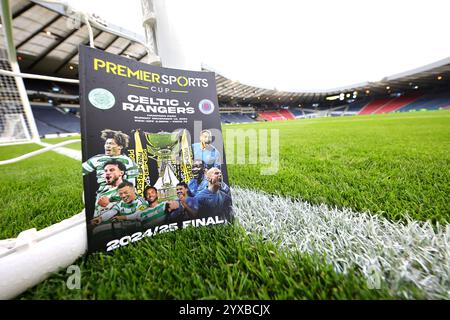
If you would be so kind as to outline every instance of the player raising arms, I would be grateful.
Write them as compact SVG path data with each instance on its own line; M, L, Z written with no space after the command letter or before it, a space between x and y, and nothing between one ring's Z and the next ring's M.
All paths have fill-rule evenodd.
M126 220L136 220L141 221L143 229L147 229L147 228L161 224L165 222L167 218L167 209L166 211L167 203L165 202L158 202L158 191L154 186L150 186L145 189L145 197L148 203L149 207L142 210L137 211L133 214L128 215L124 216L117 216L113 219L117 221Z
M103 222L109 221L113 217L132 215L143 210L148 207L147 203L143 198L136 194L135 189L133 184L127 181L124 181L118 186L119 196L122 200L117 203L108 211L104 212L99 216L91 220L92 225L97 225Z
M105 153L96 155L92 157L82 164L83 170L83 175L91 173L95 171L96 173L97 181L99 185L99 190L107 184L104 175L104 164L108 161L114 159L123 163L126 170L123 179L134 184L135 180L139 173L138 167L132 159L121 153L128 147L129 141L129 136L122 132L106 129L101 132L101 137L105 142L104 147Z
M223 179L221 170L217 168L211 168L206 172L206 176L208 181L208 188L205 189L198 193L195 197L198 202L199 207L198 211L198 215L200 218L210 216L222 216L228 219L226 220L231 220L232 216L232 203L230 195L225 192L221 190L222 183L222 179Z
M205 172L205 167L203 161L198 159L193 161L192 170L193 178L189 181L187 185L188 189L188 195L192 197L196 196L198 194L203 190L208 188L208 181ZM230 193L230 188L221 179L220 186L220 190L224 192L229 195Z
M96 217L100 215L104 212L112 208L115 203L121 200L119 196L118 186L123 182L123 177L126 170L125 165L121 162L117 160L113 159L108 161L104 164L104 176L106 184L100 187L97 193L95 210L94 217Z
M176 189L178 199L173 201L168 201L168 208L170 211L169 220L170 222L174 221L178 222L187 219L193 219L197 217L198 207L199 207L197 199L188 195L188 186L185 182L181 182L177 184Z

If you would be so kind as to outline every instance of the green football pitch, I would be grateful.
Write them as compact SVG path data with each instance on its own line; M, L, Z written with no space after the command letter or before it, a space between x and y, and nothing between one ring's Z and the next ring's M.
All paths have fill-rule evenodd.
M262 164L228 164L230 186L237 186L338 208L349 208L357 212L367 212L384 217L392 221L401 221L408 218L445 225L449 222L450 166L450 111L313 119L223 126L224 133L230 129L241 129L243 134L255 129L279 129L279 168L275 175L260 175ZM81 290L69 290L65 284L67 277L64 269L18 298L31 299L116 299L160 299L363 299L398 298L395 292L383 287L371 291L357 269L344 274L337 273L319 256L283 251L277 244L245 231L237 222L232 226L179 231L154 237L117 250L112 254L94 254L74 262L81 267L82 281ZM0 239L15 237L23 230L34 227L40 229L74 215L83 209L81 163L56 153L48 152L30 159L0 167L2 182L0 189L3 205L0 211ZM0 160L7 159L41 148L32 144L0 147ZM422 298L421 292L412 290L415 298ZM56 143L62 139L47 139L46 143ZM80 150L80 143L68 146ZM256 143L249 138L248 144Z

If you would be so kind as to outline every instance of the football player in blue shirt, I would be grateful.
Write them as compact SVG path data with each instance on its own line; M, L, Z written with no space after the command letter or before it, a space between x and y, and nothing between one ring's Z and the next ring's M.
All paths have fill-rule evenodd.
M203 190L208 188L208 182L206 178L203 160L194 160L192 168L193 178L189 181L188 186L188 192L190 196L195 196ZM229 195L230 193L230 189L222 180L220 189Z
M197 218L198 210L198 202L196 198L188 196L188 188L187 183L181 182L176 185L176 191L178 199L174 201L169 201L169 209L171 212L169 216L169 221L180 221L188 219L192 219Z
M204 164L202 160L198 159L195 159L192 166L192 171L193 177L188 183L188 187L189 195L193 197L194 196L200 191L207 188L208 184L208 182L206 179L204 172Z
M217 216L224 217L228 220L232 219L231 218L232 212L231 204L232 206L231 198L228 194L221 190L222 182L222 173L220 169L216 168L212 168L207 171L206 175L208 183L208 188L205 189L198 193L195 197L197 199L199 206L198 214L199 218L213 216Z
M212 134L210 130L202 130L200 133L200 142L192 145L194 159L199 159L203 161L207 170L213 167L220 168L221 162L221 157L220 153L212 144Z

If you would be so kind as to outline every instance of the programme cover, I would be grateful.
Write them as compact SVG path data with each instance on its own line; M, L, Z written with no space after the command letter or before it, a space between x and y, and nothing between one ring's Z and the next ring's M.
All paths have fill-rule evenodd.
M147 237L188 227L195 227L226 223L232 219L231 197L226 168L214 73L171 69L154 66L81 45L79 71L84 191L89 251L110 251Z

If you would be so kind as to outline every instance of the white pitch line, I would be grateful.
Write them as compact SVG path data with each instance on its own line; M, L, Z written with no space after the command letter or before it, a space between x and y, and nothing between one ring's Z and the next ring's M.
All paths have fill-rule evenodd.
M63 147L62 146L76 142L78 142L81 140L70 140L68 141L60 142L60 143L53 145L40 142L38 144L42 146L44 146L44 148L33 151L14 158L9 159L0 161L0 165L5 165L15 163L35 156L52 150L54 151L57 150L64 150L66 149L70 151L71 150ZM73 154L74 153L70 154L70 152L63 152L61 153L65 155L76 159L77 160L81 160L81 153L77 151L77 153Z
M241 188L235 186L232 190L232 196L236 217L248 232L260 234L264 238L280 243L282 248L299 251L311 254L318 253L331 263L336 271L345 273L351 268L358 268L366 278L369 284L376 284L377 279L387 284L392 294L407 298L412 298L412 294L403 288L402 284L414 285L430 299L450 299L450 277L449 273L450 261L450 225L432 227L431 223L409 220L405 223L390 221L383 217L366 213L356 213L348 209L339 210L330 208L325 205L313 205L309 203Z
M82 158L81 153L80 151L64 147L60 147L53 150L53 151L58 153L69 157L75 160L81 161ZM45 147L48 147L53 145L47 143L41 142L39 142L39 144ZM78 141L74 141L74 142L78 142L82 140L76 140Z

